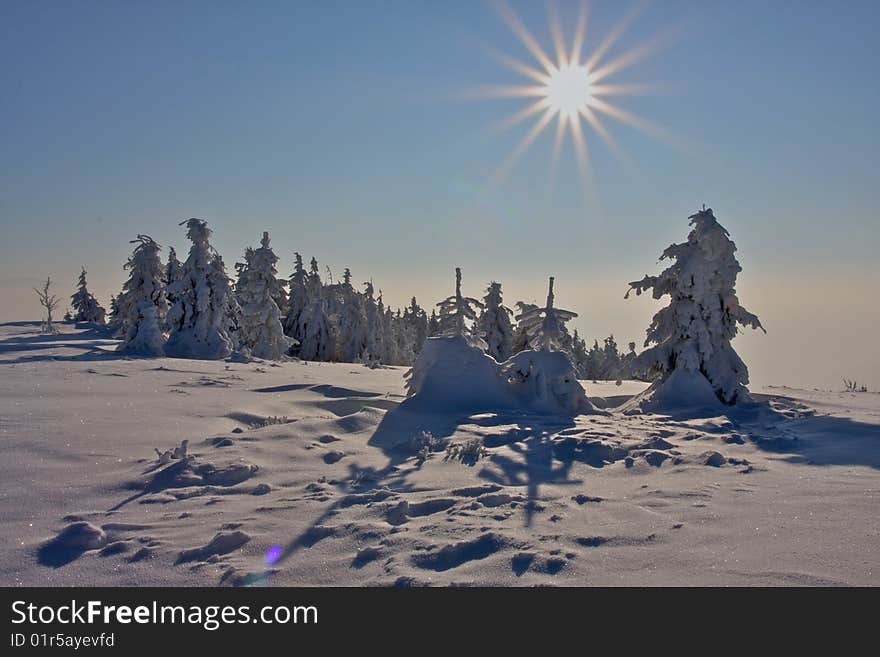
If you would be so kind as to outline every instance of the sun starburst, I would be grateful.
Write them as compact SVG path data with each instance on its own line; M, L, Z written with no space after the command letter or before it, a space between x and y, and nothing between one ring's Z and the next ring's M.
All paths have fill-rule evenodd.
M490 55L507 68L528 78L528 84L482 87L477 95L482 97L527 99L528 105L494 125L497 131L507 130L533 117L535 121L493 175L496 180L503 180L548 126L556 122L552 164L555 169L567 132L571 135L578 166L582 175L591 187L590 153L585 127L602 140L614 156L625 163L629 160L603 123L603 118L608 118L632 127L656 139L671 142L673 138L660 127L613 104L608 97L645 94L657 90L659 85L637 84L613 84L611 77L649 56L669 40L670 32L663 33L610 59L608 54L643 8L641 4L629 12L593 47L587 48L586 32L589 12L586 0L580 4L570 46L566 43L561 20L555 4L550 0L547 5L547 15L553 47L552 55L548 53L505 0L494 0L493 4L501 17L533 57L535 63L526 63L502 53L489 49Z

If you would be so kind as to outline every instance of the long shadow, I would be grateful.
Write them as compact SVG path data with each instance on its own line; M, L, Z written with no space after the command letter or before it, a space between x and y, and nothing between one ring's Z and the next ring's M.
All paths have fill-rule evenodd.
M837 465L870 467L880 470L880 424L869 423L832 415L821 415L798 400L783 396L765 395L754 395L756 401L723 409L700 409L666 416L670 421L701 430L715 433L738 432L761 450L779 455L784 460L791 463L821 466ZM686 424L696 420L698 425ZM721 418L721 422L714 422L714 418Z
M20 345L33 345L49 343L56 343L64 341L71 342L80 342L100 339L111 340L113 332L106 327L78 324L77 328L85 327L82 331L74 333L37 333L0 339L0 351L9 351L21 349Z
M505 444L522 459L518 459L502 454L492 454L489 458L491 464L497 467L498 471L485 467L479 473L480 477L503 486L525 486L527 490L527 500L525 504L525 527L531 527L533 515L539 508L540 486L550 484L575 485L583 482L569 478L576 452L573 448L560 450L561 445L568 445L571 441L558 439L559 433L575 426L573 419L565 416L549 416L521 415L518 420L516 428L511 428L503 436L494 436L491 445ZM497 416L498 424L507 424L511 417Z
M381 450L388 460L383 468L362 467L357 464L349 464L349 478L344 482L337 482L337 487L347 493L332 504L301 533L290 541L284 548L274 564L279 564L301 549L310 547L333 531L323 525L340 509L370 500L369 495L376 495L376 502L387 496L389 491L396 493L411 491L413 486L407 481L407 472L400 469L399 465L412 456L411 439L429 431L436 439L448 438L462 422L470 422L468 414L429 412L424 404L414 399L408 399L386 412L367 444Z

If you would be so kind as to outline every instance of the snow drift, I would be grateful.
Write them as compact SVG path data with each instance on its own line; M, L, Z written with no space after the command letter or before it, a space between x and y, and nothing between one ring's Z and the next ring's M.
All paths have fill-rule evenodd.
M417 400L425 400L433 408L451 409L472 412L517 408L542 412L572 414L598 412L588 400L585 392L577 380L573 366L567 356L561 352L526 350L500 364L476 347L470 346L463 336L428 338L412 369L407 374L407 396Z

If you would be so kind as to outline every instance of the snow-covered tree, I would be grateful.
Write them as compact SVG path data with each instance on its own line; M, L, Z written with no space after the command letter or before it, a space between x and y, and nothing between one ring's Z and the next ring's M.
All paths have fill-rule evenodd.
M507 360L512 354L512 347L514 331L511 322L512 311L503 304L501 284L493 281L488 287L486 295L483 299L484 309L479 319L478 326L481 336L487 344L486 353L499 362Z
M280 291L283 292L278 280L276 266L278 259L271 248L268 233L264 231L260 247L256 249L246 248L244 262L238 267L239 273L236 289L236 294L241 315L237 338L240 349L247 349L251 355L258 358L279 360L286 354L290 341L285 337L281 320L281 312L276 300Z
M169 306L172 306L177 301L173 294L169 292L168 288L178 281L182 275L182 266L177 257L175 247L169 247L169 251L168 260L165 269L165 275L164 279L166 287L166 294Z
M631 282L627 297L633 289L638 295L650 288L655 299L670 295L670 304L656 313L648 330L645 346L654 345L634 359L632 366L633 372L658 373L660 377L657 387L662 386L676 371L706 378L720 401L728 405L747 398L748 371L746 366L731 346L731 341L738 332L738 325L764 330L758 318L741 306L735 292L736 279L741 268L734 255L736 247L727 230L718 223L711 209L704 209L689 217L692 228L686 242L669 246L660 258L675 261L657 276L645 276L642 280Z
M300 314L294 338L299 341L297 354L302 360L325 361L330 360L333 354L333 345L330 333L331 329L326 311L326 304L321 287L313 287L309 292L309 301Z
M427 337L433 337L439 335L440 327L438 318L435 310L433 308L428 322Z
M474 298L464 297L461 292L461 268L455 267L456 283L455 294L438 303L439 313L439 335L448 336L460 336L465 338L469 344L482 348L485 346L482 339L478 333L478 311L482 310L483 304Z
M519 313L515 317L517 324L514 330L512 342L512 353L515 354L530 348L529 341L529 336L525 325L518 318L526 316L533 311L538 309L538 305L520 301L518 301L515 305Z
M578 316L575 312L559 309L554 306L554 277L549 277L549 283L547 301L544 308L533 308L525 311L516 317L528 339L529 346L533 349L544 351L563 351L567 353L571 352L571 338L564 323Z
M294 253L294 270L289 279L287 311L284 321L285 334L298 340L297 333L300 315L309 302L308 274L303 266L303 257L298 253Z
M231 286L222 261L211 246L209 240L211 232L204 220L192 218L180 224L187 226L187 236L193 243L186 261L183 265L181 278L171 286L171 292L178 298L168 314L168 324L171 330L166 347L166 354L183 358L224 359L232 353L233 344L229 334L231 295Z
M110 299L108 316L107 317L107 325L114 333L119 330L122 325L122 320L120 314L120 309L118 301L119 295L111 295Z
M41 327L42 331L46 333L58 333L57 329L53 323L53 313L59 304L61 302L56 295L50 293L50 288L52 283L50 277L47 277L47 281L42 288L33 288L38 297L41 306L46 310L47 316Z
M161 246L147 235L138 235L137 239L132 241L135 247L125 266L129 273L129 277L123 287L122 293L116 297L117 314L121 323L122 342L117 350L153 356L160 356L164 354L165 336L163 330L167 309L164 281L164 271L159 256Z
M368 324L363 297L352 288L349 292L339 317L339 360L343 362L357 362L361 360L367 347L368 337Z
M86 322L104 325L106 312L104 308L100 306L95 297L91 294L87 288L86 271L83 266L78 282L78 289L71 298L71 305L73 310L72 317L74 322Z
M413 295L409 306L405 310L403 316L403 328L400 335L404 338L406 344L402 347L406 362L403 364L411 364L421 350L428 335L428 318L425 310L421 308Z
M364 351L364 358L367 363L376 363L381 361L382 355L382 326L384 314L384 306L380 308L381 300L378 304L374 296L375 290L372 281L364 282L365 291L363 296L366 321L366 345Z

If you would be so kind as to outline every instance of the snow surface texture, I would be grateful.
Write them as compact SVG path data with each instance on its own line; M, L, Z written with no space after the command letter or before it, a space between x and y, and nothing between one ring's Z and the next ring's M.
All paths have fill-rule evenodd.
M7 585L400 585L788 585L879 584L877 507L880 488L880 395L771 388L751 391L760 405L717 406L704 413L627 415L616 410L646 387L638 382L583 384L592 402L610 414L570 415L517 410L473 413L432 409L404 398L404 368L368 368L361 365L295 362L273 364L128 357L104 329L59 325L59 336L39 335L39 321L0 325L0 456L4 472L0 480L0 583ZM161 464L154 449L173 455Z
M736 248L727 231L717 221L711 209L705 209L689 217L692 228L686 242L672 245L663 252L660 260L671 259L675 262L657 276L645 276L642 280L631 282L630 287L638 295L651 288L655 300L669 294L671 302L656 314L648 330L645 346L654 345L637 356L631 365L634 373L660 373L660 381L642 396L638 403L644 402L647 407L659 408L660 399L669 402L688 398L681 393L705 388L693 377L701 377L710 383L718 399L728 405L748 400L748 369L730 344L738 331L738 325L764 330L758 318L740 305L735 292L736 278L741 269L734 255ZM682 371L690 376L681 376Z

